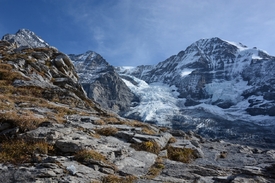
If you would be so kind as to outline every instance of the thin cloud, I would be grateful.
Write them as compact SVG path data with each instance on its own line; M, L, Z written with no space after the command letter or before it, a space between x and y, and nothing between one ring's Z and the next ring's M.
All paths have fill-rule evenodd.
M269 5L267 8L265 1L258 2L253 4L248 1L233 1L227 2L215 0L205 1L162 1L152 0L148 1L144 0L137 1L123 0L98 3L87 1L83 3L73 2L69 13L77 26L81 26L83 30L89 31L84 35L89 36L85 39L90 41L90 48L99 53L109 62L114 65L128 65L155 64L184 49L192 43L202 38L208 38L217 36L227 40L235 41L254 46L258 44L260 46L266 44L271 45L267 34L273 37L274 28L273 14L268 11L275 8L273 1L268 1ZM261 29L265 29L264 33Z

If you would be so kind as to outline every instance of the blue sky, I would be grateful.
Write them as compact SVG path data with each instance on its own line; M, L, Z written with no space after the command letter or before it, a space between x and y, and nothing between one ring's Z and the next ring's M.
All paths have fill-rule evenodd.
M102 55L109 63L115 66L133 66L145 64L155 64L177 53L199 39L204 38L219 37L226 40L243 43L249 47L257 47L268 52L268 53L275 56L275 0L232 0L228 1L224 0L168 0L0 0L0 37L9 32L13 34L20 28L25 28L33 31L51 45L56 47L61 51L68 54L70 53L79 54L91 50L95 51Z

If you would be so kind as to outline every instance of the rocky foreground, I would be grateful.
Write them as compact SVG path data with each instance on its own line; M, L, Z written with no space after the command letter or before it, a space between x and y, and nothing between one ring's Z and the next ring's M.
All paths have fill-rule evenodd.
M109 120L103 121L91 114L85 116L75 115L67 116L66 122L62 124L52 123L43 123L36 129L20 134L20 138L31 139L37 141L45 141L51 144L54 148L54 152L39 153L39 150L33 152L31 159L28 163L23 163L14 165L7 163L1 164L0 168L1 174L0 182L16 181L21 182L139 182L241 182L275 182L275 150L265 150L227 142L208 140L190 132L186 133L182 131L155 127L137 122L113 118ZM186 150L191 150L190 153Z
M208 182L275 182L275 150L267 149L261 149L217 140L205 139L195 133L158 127L132 120L122 118L108 111L102 109L94 102L86 97L85 93L79 82L74 66L68 56L51 47L36 48L30 47L19 47L15 44L4 41L0 41L0 48L0 182L34 182L38 183L47 182L105 182Z

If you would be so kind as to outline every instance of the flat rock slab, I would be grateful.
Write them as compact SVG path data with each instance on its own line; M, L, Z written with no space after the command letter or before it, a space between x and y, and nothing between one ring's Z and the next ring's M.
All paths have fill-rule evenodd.
M151 166L155 163L155 158L156 160L157 155L143 151L135 151L134 153L129 156L124 158L124 159L115 162L116 165L120 171L127 174L131 174L139 177L146 174Z

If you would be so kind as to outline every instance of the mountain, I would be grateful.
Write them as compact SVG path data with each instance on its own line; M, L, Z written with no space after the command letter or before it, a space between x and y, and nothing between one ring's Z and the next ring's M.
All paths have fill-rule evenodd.
M87 51L86 53L77 55L73 54L68 55L72 61L74 65L79 76L80 83L81 83L88 96L104 108L109 109L118 113L122 114L128 111L130 107L134 105L138 100L138 99L125 84L114 70L114 67L110 65L98 54L92 51ZM8 34L4 35L2 39L11 43L15 44L18 49L29 48L36 48L41 47L54 48L41 38L31 31L26 29L21 29L15 34Z
M125 82L141 99L140 105L133 108L126 116L150 122L184 128L189 128L209 135L228 136L224 134L235 134L232 136L238 136L243 133L244 136L250 133L254 133L264 135L264 131L270 128L269 134L273 134L270 130L274 129L275 103L275 57L269 55L264 51L255 48L249 48L240 43L236 43L223 40L219 38L212 38L210 39L202 39L190 45L186 49L156 65L148 66L139 66L132 68L127 68L120 67L116 69L124 79ZM140 84L133 84L134 80ZM220 135L218 131L224 131ZM132 79L127 81L127 77Z
M116 112L120 114L126 113L134 103L139 101L137 97L133 93L126 85L115 71L115 68L108 63L102 56L92 51L86 51L88 52L79 55L71 54L68 55L73 62L75 66L80 79L80 81L89 98L93 99L95 101L100 104L104 108L109 109Z
M125 119L109 111L100 108L97 103L88 98L81 85L79 77L71 60L67 55L50 46L44 47L30 46L31 42L26 45L20 45L17 39L0 41L0 182L125 182L129 183L148 182L210 182L274 182L275 178L274 173L275 158L273 149L267 148L252 147L215 139L206 139L192 131L186 132L180 130L154 126L134 120ZM158 94L171 94L170 89L176 90L175 86L171 87L162 83L149 84L132 76L124 75L123 80L138 88L142 86L146 94L156 99L152 103L158 100ZM173 95L167 98L167 102L178 94L175 90ZM154 96L152 94L151 87L157 89ZM106 68L106 63L102 60L101 64ZM86 54L96 56L94 52ZM30 30L30 35L34 35Z
M33 48L38 47L49 47L49 44L47 43L33 32L27 29L21 29L17 31L16 34L7 34L2 37L3 42L4 41L7 41L11 43L16 43L17 45L17 47L21 47L21 48L25 47L29 47Z

